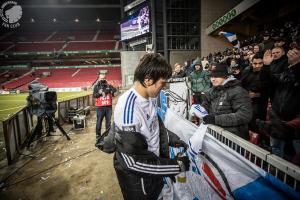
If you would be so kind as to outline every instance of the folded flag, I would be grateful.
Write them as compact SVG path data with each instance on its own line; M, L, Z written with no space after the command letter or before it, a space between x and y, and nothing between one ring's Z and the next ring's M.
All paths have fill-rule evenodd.
M203 118L204 116L208 115L208 113L204 107L203 107L199 104L193 104L190 109L190 114L191 116L195 116L199 118Z

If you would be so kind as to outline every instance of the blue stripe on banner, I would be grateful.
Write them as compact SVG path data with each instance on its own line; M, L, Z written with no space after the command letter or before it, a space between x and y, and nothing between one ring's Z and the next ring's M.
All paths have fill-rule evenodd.
M164 91L162 91L164 90L160 91L159 98L160 103L159 106L161 107L158 107L157 112L160 117L161 117L162 121L164 121L166 112L168 107L167 106L167 98Z
M267 174L265 178L265 179L271 183L269 184L273 184L272 185L285 193L290 196L290 199L296 199L300 200L300 193L298 192L297 192L290 187L288 185L284 184L272 175L271 174Z
M127 108L126 117L126 124L128 124L129 123L130 111L132 101L135 95L133 94L130 98L129 103Z
M174 159L175 158L175 154L174 149L173 147L170 147L170 159Z
M126 111L128 103L128 102L130 98L133 93L132 91L131 91L126 100L125 109L124 108L123 118L123 122L125 125L126 115Z
M200 175L201 175L201 173L197 165L197 163L195 159L195 157L198 155L194 155L191 151L188 151L190 155L189 157L191 157L192 164L193 163L195 164L193 165L192 166L192 171Z
M133 102L131 108L131 118L130 122L132 125L133 121L133 114L135 101L137 97L136 95L133 100Z
M192 148L192 146L189 140L189 145L190 149L189 147L191 153L195 155L197 155L197 154Z
M233 191L233 196L234 194L235 199L260 200L272 199L273 200L282 200L295 199L299 199L300 197L295 198L291 198L285 191L282 191L273 185L270 184L270 181L273 182L274 180L269 180L263 177L260 177L255 180ZM282 182L281 185L283 184Z

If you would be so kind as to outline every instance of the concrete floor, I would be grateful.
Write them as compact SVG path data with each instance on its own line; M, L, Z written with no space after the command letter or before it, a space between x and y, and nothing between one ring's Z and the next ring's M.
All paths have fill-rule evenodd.
M0 169L0 181L8 177L5 183L8 187L0 190L0 199L11 200L43 200L41 199L54 200L60 199L67 200L83 200L87 199L102 200L121 200L122 197L112 162L113 154L106 154L102 152L95 147L95 113L92 113L88 121L87 128L82 131L70 131L71 140L69 142L65 137L61 136L59 130L55 134L59 136L45 138L33 143L35 147L28 150L23 153L36 155L36 158L21 157L16 163L8 167ZM67 131L71 129L72 125L68 124L63 127Z

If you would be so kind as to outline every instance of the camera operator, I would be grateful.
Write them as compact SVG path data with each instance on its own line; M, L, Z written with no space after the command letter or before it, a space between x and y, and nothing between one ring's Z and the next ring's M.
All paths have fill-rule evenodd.
M93 93L93 97L96 98L95 105L97 108L97 113L96 132L96 144L101 135L101 128L103 119L105 116L106 125L106 129L110 128L112 111L112 97L113 97L116 90L113 86L109 85L105 79L104 78L100 78L98 82L94 87Z

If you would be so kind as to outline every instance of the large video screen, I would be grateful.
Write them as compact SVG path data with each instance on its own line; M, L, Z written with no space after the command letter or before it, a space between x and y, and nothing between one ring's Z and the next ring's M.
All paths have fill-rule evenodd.
M127 17L127 19L120 25L121 29L121 40L127 40L144 34L149 32L150 30L149 6L145 6L133 14Z

